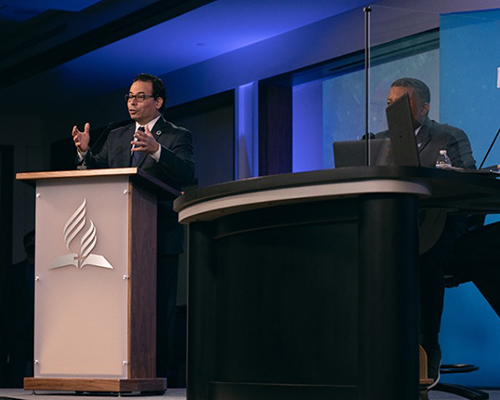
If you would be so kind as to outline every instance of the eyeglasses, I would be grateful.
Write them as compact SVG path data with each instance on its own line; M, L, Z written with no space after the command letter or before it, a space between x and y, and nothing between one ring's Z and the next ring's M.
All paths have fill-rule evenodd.
M140 93L135 95L127 94L124 97L125 101L127 102L134 98L135 98L137 102L143 102L146 98L153 97L155 96L153 95L147 95L143 93Z

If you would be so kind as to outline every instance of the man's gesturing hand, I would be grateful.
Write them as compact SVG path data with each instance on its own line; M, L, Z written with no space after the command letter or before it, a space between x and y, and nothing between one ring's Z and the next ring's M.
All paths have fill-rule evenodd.
M145 126L145 132L137 130L134 135L135 140L131 142L132 147L133 145L132 151L141 151L146 152L149 154L154 154L159 149L159 145L152 135L148 127L149 126Z
M85 153L88 149L89 148L90 136L89 132L90 130L90 124L86 122L83 132L78 130L77 126L76 125L73 127L72 134L75 145L80 152Z

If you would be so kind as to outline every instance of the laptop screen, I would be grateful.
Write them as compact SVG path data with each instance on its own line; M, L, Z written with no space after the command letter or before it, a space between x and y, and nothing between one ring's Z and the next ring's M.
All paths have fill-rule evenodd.
M391 141L392 153L394 164L400 166L420 166L419 157L410 106L409 95L406 93L386 108L386 113Z

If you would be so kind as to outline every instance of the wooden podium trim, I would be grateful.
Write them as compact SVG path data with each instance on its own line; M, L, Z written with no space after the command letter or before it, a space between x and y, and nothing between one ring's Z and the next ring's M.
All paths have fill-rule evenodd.
M99 169L77 170L53 171L18 173L16 175L16 180L28 180L33 181L43 179L73 178L84 177L110 176L125 175L134 175L138 173L138 169L134 167L132 168L113 168Z
M144 190L130 183L129 190L131 197L128 220L129 244L129 286L128 311L129 315L128 338L128 352L129 356L128 377L134 379L156 377L156 352L157 330L156 326L157 292L156 282L157 278L157 209L155 196L150 191Z
M167 382L165 378L139 379L72 379L50 378L24 378L24 384L23 386L25 390L47 390L70 391L105 392L129 392L138 391L159 392L163 393L167 388Z
M130 167L126 168L108 168L98 169L76 170L53 171L17 173L16 180L22 181L34 185L38 180L53 179L87 178L92 177L129 176L136 182L146 185L147 189L152 191L160 200L167 198L171 199L179 196L181 193L158 179L153 177L146 172L135 167Z

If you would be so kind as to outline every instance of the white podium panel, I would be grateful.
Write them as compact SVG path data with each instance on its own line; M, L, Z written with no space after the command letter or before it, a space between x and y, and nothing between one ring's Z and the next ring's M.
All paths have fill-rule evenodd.
M172 200L179 192L137 168L116 168L91 170L18 173L16 178L29 184L36 183L35 323L34 376L24 378L24 390L52 390L127 393L138 391L144 393L163 394L167 387L166 377L156 377L156 356L157 202L159 198Z
M129 180L126 175L103 178L38 180L36 190L35 316L35 327L34 378L127 378L129 358L127 343L129 280L128 218L130 205Z

